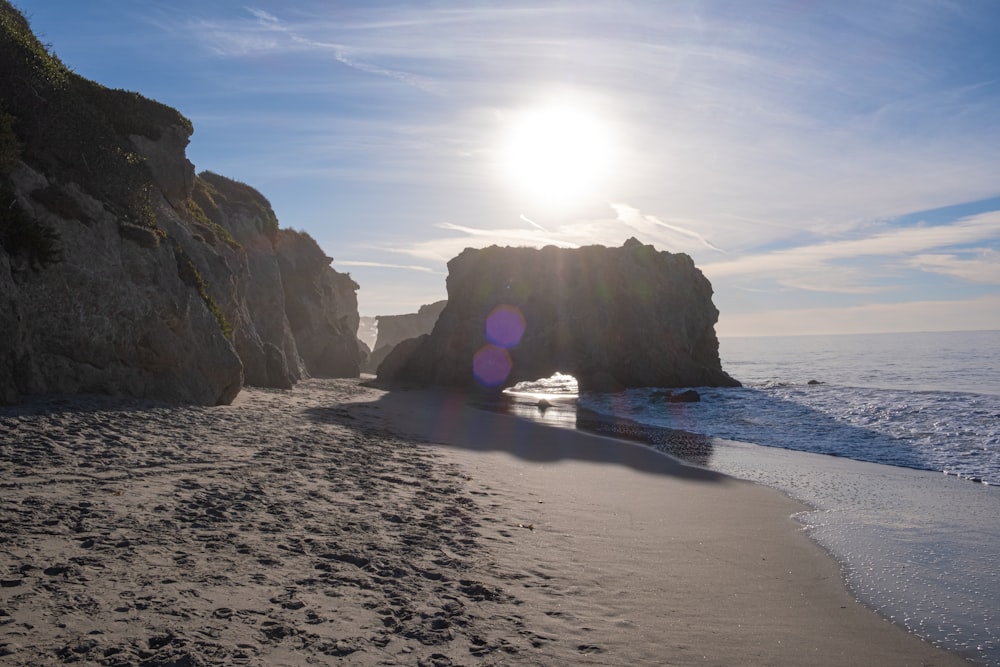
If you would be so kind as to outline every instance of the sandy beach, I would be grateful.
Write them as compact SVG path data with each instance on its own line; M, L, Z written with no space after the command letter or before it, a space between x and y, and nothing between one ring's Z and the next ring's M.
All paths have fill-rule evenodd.
M792 516L805 508L773 490L680 463L643 446L468 408L460 397L432 391L385 392L351 380L309 380L289 391L246 389L231 407L201 408L101 397L36 397L0 415L0 664L197 665L947 665L968 664L883 620L849 596L836 563L811 542Z

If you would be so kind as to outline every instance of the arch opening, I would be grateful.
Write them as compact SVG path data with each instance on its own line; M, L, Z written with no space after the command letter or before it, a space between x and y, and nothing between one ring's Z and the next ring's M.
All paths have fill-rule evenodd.
M548 424L569 428L576 428L577 402L579 395L578 383L574 376L557 371L551 376L530 381L521 381L502 391L508 410L512 415Z

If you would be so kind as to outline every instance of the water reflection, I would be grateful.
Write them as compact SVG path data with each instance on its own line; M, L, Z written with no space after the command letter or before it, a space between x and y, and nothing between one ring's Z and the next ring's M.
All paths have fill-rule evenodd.
M474 406L500 412L550 426L580 430L600 435L624 439L649 445L657 450L695 465L707 466L713 451L713 438L681 430L644 424L627 418L602 414L579 406L577 395L512 391L508 390L497 396L477 400Z
M497 396L477 401L476 406L494 410L547 425L573 429L576 428L577 412L577 396L505 391Z

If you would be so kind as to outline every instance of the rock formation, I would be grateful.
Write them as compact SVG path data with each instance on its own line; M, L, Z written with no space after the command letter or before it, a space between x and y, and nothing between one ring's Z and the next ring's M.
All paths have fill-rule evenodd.
M280 229L275 247L285 296L285 312L306 371L310 376L333 377L357 377L360 372L360 347L356 335L359 325L358 306L356 292L359 287L348 275L338 273L328 266L333 259L325 255L314 240L307 234Z
M368 373L375 373L379 365L397 344L405 340L431 332L437 320L447 303L446 299L419 308L417 313L387 316L380 316L376 317L377 335L376 342L365 369Z
M230 403L244 383L285 388L304 375L358 375L361 355L357 344L357 284L330 268L330 258L305 234L280 228L269 202L252 187L206 172L198 176L184 154L193 127L175 110L134 93L104 88L73 73L39 43L24 18L5 0L0 0L0 338L0 402L15 402L21 393L109 393L205 404Z
M558 371L576 376L581 391L605 391L633 387L740 386L722 370L714 327L718 317L709 282L686 254L662 252L631 238L620 248L593 246L576 249L492 247L480 250L468 249L448 263L448 301L431 334L398 345L379 368L379 380L498 390L521 381L547 377Z

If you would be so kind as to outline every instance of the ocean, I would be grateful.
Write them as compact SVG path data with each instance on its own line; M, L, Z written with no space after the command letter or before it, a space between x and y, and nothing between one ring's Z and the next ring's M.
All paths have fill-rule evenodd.
M777 488L813 508L796 517L813 538L841 563L846 581L856 596L879 613L921 636L984 665L1000 665L1000 331L982 331L720 339L722 367L745 386L726 389L699 388L700 403L670 403L655 389L630 390L622 394L576 394L575 380L565 375L519 385L509 392L511 413L555 425L588 428L642 439L661 450L699 465ZM541 411L536 403L544 395L553 406Z

